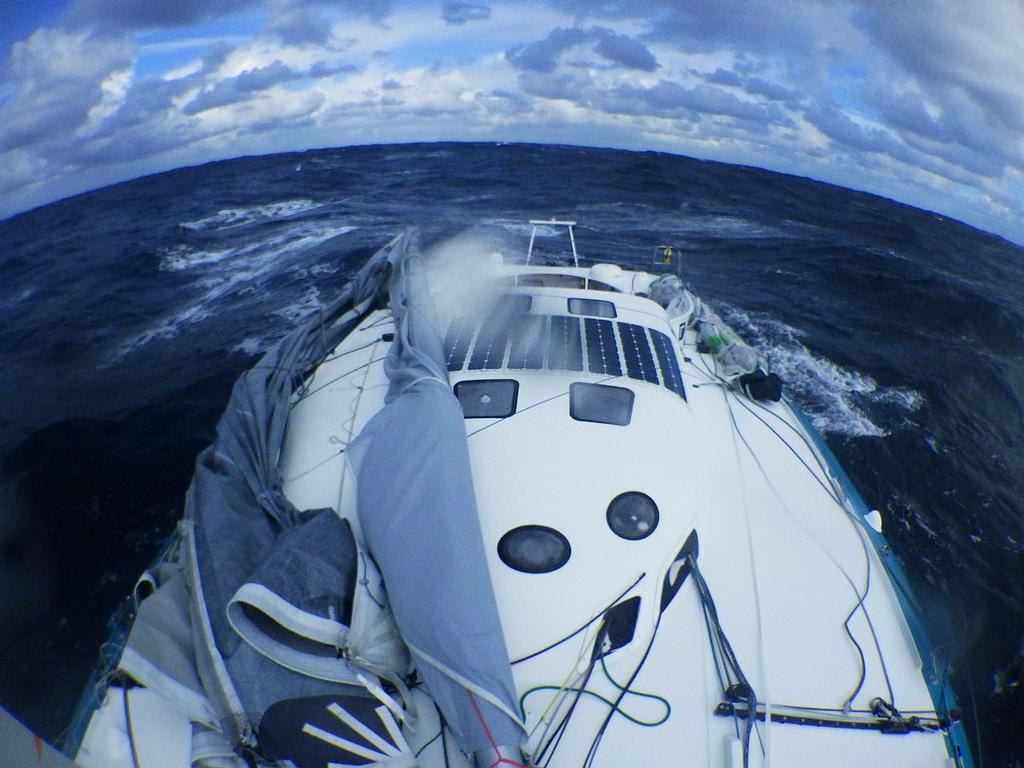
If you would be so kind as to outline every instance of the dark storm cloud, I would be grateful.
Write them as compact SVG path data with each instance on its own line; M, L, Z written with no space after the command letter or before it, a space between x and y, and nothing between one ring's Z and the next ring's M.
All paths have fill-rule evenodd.
M632 86L620 86L617 90L618 94L629 93L643 106L642 114L670 116L682 109L688 114L692 113L731 117L749 121L767 121L779 116L771 113L765 106L742 100L725 90L704 84L689 88L673 81L661 80L655 85L648 88Z
M602 27L574 28L556 28L544 39L513 48L506 53L508 61L519 69L544 73L553 72L566 52L581 45L593 43L595 52L607 62L624 68L651 71L657 70L658 64L652 53L640 42L630 37Z
M108 132L68 146L69 153L64 160L77 166L91 166L122 163L147 158L164 151L181 149L209 135L191 121L181 121L174 123L164 120L145 120L131 126Z
M492 11L490 6L478 3L466 2L449 2L444 5L441 16L448 25L460 25L469 22L490 19Z

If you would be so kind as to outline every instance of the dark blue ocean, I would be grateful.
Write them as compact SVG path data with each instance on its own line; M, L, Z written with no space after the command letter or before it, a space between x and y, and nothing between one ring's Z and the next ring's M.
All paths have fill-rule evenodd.
M196 454L209 443L234 379L264 347L330 300L367 256L408 225L419 225L428 244L471 230L511 255L525 253L529 218L557 216L579 220L577 237L583 257L645 267L663 242L680 247L687 281L753 343L766 350L792 398L811 415L871 506L882 510L888 538L921 598L930 635L952 671L969 731L987 768L1024 766L1024 249L958 222L871 195L761 170L659 154L547 146L431 144L337 149L231 160L155 175L72 198L0 222L0 702L51 740L64 728L106 636L106 621L177 520Z

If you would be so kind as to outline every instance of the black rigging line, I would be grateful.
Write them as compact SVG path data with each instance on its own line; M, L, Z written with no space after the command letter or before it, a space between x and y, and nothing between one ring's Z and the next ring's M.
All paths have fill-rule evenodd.
M543 764L541 768L547 768L554 756L576 707L582 696L582 690L586 688L595 666L595 660L593 657L581 682L576 688L574 698L569 708L552 735L536 757L540 766L539 760L543 759L544 755L550 747L551 753Z
M614 714L620 710L620 706L625 696L642 669L652 649L660 624L662 614L659 613L652 633L641 659L624 685L622 685L612 707L608 711L591 744L583 764L584 768L589 768L596 757L597 751Z
M733 702L743 701L747 707L743 731L740 735L743 749L743 763L745 768L749 765L750 737L756 721L757 705L756 693L744 673L721 624L711 591L698 566L696 558L691 554L689 558L690 569L702 603L709 633L715 637L716 641L712 648L714 655L721 655L722 664L726 671L726 679L730 681L728 688L723 688L723 692L727 700Z
M607 610L615 605L627 594L635 588L646 575L645 571L628 587L589 620L573 632L541 649L525 656L511 661L512 665L521 663L536 657L546 652L571 639L586 629L599 619L602 618Z
M702 364L709 375L721 385L734 429L742 441L764 477L769 478L761 463L740 429L731 406L732 399L736 401L779 439L842 510L858 538L865 560L865 584L863 592L853 587L859 599L844 621L844 630L855 646L861 662L861 672L855 691L844 703L844 708L850 705L863 686L866 670L866 660L861 646L853 637L849 623L856 611L861 609L870 630L886 684L890 704L895 706L893 689L881 645L865 602L870 589L871 579L871 560L859 523L853 519L853 513L848 510L836 491L825 484L784 437L736 395L727 381L715 371L711 370L701 355ZM773 415L788 426L800 437L810 450L819 468L825 475L830 476L817 453L804 436L790 424L766 407L759 405L761 409Z

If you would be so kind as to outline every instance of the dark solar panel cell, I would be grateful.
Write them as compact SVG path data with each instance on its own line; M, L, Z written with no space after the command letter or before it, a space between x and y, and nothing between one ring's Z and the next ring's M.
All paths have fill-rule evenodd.
M588 318L584 320L586 338L588 370L593 373L604 374L619 376L622 372L613 326L610 321Z
M657 384L659 380L650 346L645 329L641 326L622 322L618 322L618 328L627 370L629 377Z
M511 343L508 364L509 369L531 369L535 370L543 368L545 347L547 346L547 316L539 315L522 314L513 316L511 320Z
M448 371L457 371L462 369L475 328L475 323L466 318L457 318L452 321L444 342L447 366Z
M492 369L497 369L502 367L509 338L509 316L507 312L497 311L488 317L481 326L475 345L467 366L469 370Z
M686 397L681 372L679 368L674 343L669 336L651 328L650 332L658 362L662 375L664 386L680 396L686 401Z
M576 317L552 316L548 352L548 369L557 370L583 371L583 352L579 321Z

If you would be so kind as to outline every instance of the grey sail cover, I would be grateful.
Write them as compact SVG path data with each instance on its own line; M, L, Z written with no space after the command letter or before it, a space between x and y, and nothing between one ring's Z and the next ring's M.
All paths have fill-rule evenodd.
M368 424L346 452L357 477L357 506L363 536L384 577L394 616L420 675L463 751L476 752L498 744L522 744L525 738L514 691L509 658L491 584L478 517L462 411L448 383L441 331L427 284L425 261L412 241L395 261L391 284L391 304L397 332L384 366L390 382L385 406Z
M378 252L353 278L336 301L315 318L292 331L236 382L213 444L200 454L186 500L183 549L183 562L190 595L189 610L199 676L219 721L218 726L234 740L246 738L252 725L274 699L334 691L346 676L341 669L326 675L298 664L271 663L268 648L243 641L228 621L228 606L241 587L255 584L293 604L297 612L313 613L328 622L338 615L353 586L347 582L354 566L355 550L348 527L330 510L298 511L283 495L279 460L292 397L310 370L344 338L384 293L393 258L404 250L404 236ZM311 539L335 541L336 547L320 547L313 558L303 558Z

